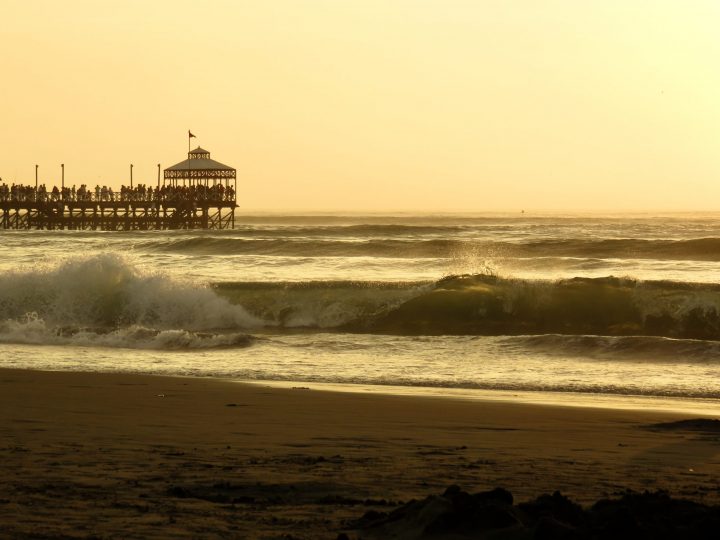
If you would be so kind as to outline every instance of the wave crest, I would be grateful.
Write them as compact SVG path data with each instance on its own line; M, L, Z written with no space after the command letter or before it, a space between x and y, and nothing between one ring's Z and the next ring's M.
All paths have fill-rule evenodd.
M553 282L512 279L481 275L451 276L439 281L431 291L413 298L393 310L367 321L360 321L353 329L367 331L404 334L505 335L558 333L563 334L645 335L720 340L720 287L712 285L613 278L575 278Z
M69 259L55 266L7 273L0 277L0 339L42 343L72 340L77 344L102 344L113 346L123 342L125 347L134 340L151 348L173 341L193 347L197 344L210 344L199 332L222 329L235 330L256 328L265 324L242 307L220 297L210 288L176 280L162 274L144 272L117 255L102 254ZM153 329L154 335L142 337L140 329ZM218 337L215 341L220 344L226 338ZM71 337L62 329L70 329Z
M242 307L234 305L219 297L208 287L180 282L160 273L144 273L118 255L101 254L96 256L69 259L52 268L36 269L26 272L14 272L0 276L0 319L15 319L33 311L48 323L67 325L104 326L109 327L133 325L151 326L163 329L178 328L201 330L224 328L247 328L260 326L261 322L247 313Z
M257 317L283 327L331 328L339 331L407 335L520 335L554 334L627 336L642 335L711 340L720 340L720 285L662 281L645 281L626 278L576 278L554 281L515 279L483 274L452 276L434 282L380 283L362 282L238 283L226 283L215 286L218 293L245 307Z

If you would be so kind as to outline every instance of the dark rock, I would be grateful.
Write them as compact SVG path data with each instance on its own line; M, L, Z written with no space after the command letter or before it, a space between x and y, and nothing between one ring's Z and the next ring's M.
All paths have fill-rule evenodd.
M383 519L387 518L388 514L383 512L379 512L374 510L369 510L361 517L359 521L366 526L374 524Z
M431 496L421 501L413 501L384 516L373 514L377 518L370 524L367 513L363 520L367 524L365 529L373 529L375 535L392 537L401 533L406 537L414 538L433 537L441 538L450 535L460 538L474 536L485 531L492 531L520 525L512 506L512 495L504 490L495 490L477 495L471 495L454 485L447 488L442 496Z
M514 501L512 493L507 490L498 487L490 491L477 493L473 495L474 498L481 501L493 501L499 504L513 505Z
M441 496L430 496L420 501L412 501L387 514L371 511L356 523L357 528L372 538L434 539L441 538L467 539L476 538L534 538L540 540L582 540L586 539L633 540L668 540L672 539L695 540L720 538L720 508L671 497L666 492L644 493L625 492L618 498L601 500L588 509L584 509L559 492L543 495L530 502L513 505L512 493L500 488L472 495L454 485L447 488Z
M443 494L443 497L447 497L455 495L461 492L461 488L457 485L453 484L447 488Z
M586 519L585 513L581 507L557 491L551 495L543 494L534 501L518 505L521 509L535 520L539 520L544 517L551 517L557 520L576 527L580 527L585 523Z
M587 537L577 528L557 520L553 517L543 517L538 521L533 539L538 540L580 540Z
M633 535L638 538L714 538L719 537L720 507L712 507L686 500L672 498L666 491L639 493L627 492L618 500L599 500L590 510L594 527L608 536Z

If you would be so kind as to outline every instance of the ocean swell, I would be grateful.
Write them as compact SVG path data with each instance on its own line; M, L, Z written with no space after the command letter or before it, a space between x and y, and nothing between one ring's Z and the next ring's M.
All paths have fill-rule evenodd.
M541 240L517 242L467 238L448 239L442 235L416 237L406 234L399 238L373 238L363 234L352 236L352 231L346 231L351 236L341 237L337 234L319 238L314 236L280 237L273 235L254 233L241 236L216 236L202 235L161 240L142 241L135 248L151 252L165 252L210 255L254 255L304 257L308 255L330 257L452 258L459 253L471 252L496 257L518 257L522 258L553 257L720 261L720 238L706 238L675 240L606 238L598 239L573 238L558 240Z

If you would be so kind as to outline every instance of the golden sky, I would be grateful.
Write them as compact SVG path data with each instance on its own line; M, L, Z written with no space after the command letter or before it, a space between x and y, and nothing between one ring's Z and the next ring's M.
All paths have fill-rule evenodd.
M211 151L214 159L238 168L240 209L466 211L571 210L720 210L720 1L714 0L158 0L0 0L0 176L4 181L34 183L34 165L40 164L40 182L59 183L60 163L66 163L66 184L127 184L131 162L136 182L156 183L156 163L166 167L186 158L188 128L198 136L192 141Z

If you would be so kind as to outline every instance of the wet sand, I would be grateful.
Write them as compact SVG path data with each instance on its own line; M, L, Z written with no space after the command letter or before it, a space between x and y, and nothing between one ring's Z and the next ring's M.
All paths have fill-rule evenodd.
M584 505L622 491L666 489L675 495L710 504L720 504L720 434L691 429L692 424L669 424L670 428L647 429L650 424L688 419L688 414L535 405L515 403L328 392L311 389L278 389L216 380L91 373L54 373L0 369L0 531L9 537L222 538L334 538L341 532L352 533L353 522L369 510L388 511L413 498L423 498L456 483L469 492L505 487L520 501L558 490Z

